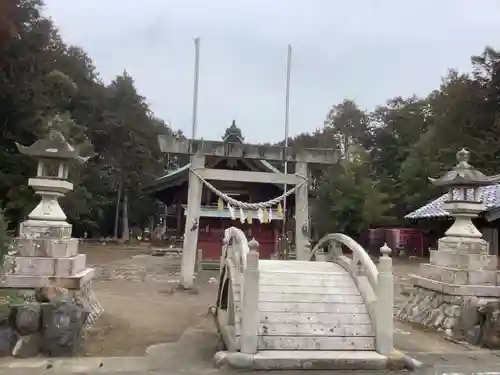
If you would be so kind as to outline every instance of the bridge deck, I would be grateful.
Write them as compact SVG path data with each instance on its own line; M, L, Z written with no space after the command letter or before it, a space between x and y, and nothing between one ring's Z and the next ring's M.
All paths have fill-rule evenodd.
M324 350L328 351L371 350L375 350L375 335L368 312L358 289L348 272L335 263L321 262L261 260L259 264L260 277L259 314L260 318L259 337L259 350ZM239 285L233 285L237 291L235 300L237 327L236 335L239 335L240 305Z

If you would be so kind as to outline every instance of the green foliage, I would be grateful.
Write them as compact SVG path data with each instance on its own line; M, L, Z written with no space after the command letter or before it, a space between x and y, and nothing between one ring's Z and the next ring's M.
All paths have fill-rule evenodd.
M315 174L316 198L312 219L319 235L334 231L358 236L368 228L386 225L405 226L404 215L443 193L429 183L428 177L436 177L455 164L455 153L463 146L471 151L471 163L486 174L500 174L500 146L498 139L500 128L500 53L487 47L481 56L472 57L473 74L466 74L450 71L439 88L424 98L394 98L370 113L360 110L353 101L346 100L332 108L327 115L324 128L312 134L302 134L291 140L290 144L301 147L338 147L344 159L341 165Z
M100 80L92 61L81 48L64 43L53 23L41 13L43 2L38 0L14 0L0 4L0 129L0 196L4 201L4 214L13 229L33 208L37 200L26 183L36 170L35 162L18 153L14 142L29 145L52 129L58 129L84 155L98 154L83 167L72 166L69 175L76 189L60 200L77 236L107 236L113 233L116 211L129 228L145 228L159 209L157 203L141 194L142 187L168 170L174 169L187 162L186 158L161 155L157 142L157 134L174 134L182 136L152 114L146 99L138 93L133 79L126 71L119 75L107 86ZM315 200L311 205L313 209L312 221L319 234L338 230L356 236L368 228L383 225L405 225L403 216L440 193L428 183L428 177L435 176L452 166L456 150L466 146L471 152L473 165L487 174L500 173L500 53L487 47L483 53L472 58L472 75L450 71L439 88L423 98L393 98L370 113L362 109L352 100L345 100L331 107L322 126L311 133L303 133L288 141L293 148L339 148L343 158L342 163L327 169L312 170ZM242 137L241 130L234 124L225 133ZM128 202L128 210L123 210L123 201ZM123 219L123 211L129 212Z
M0 17L0 40L2 51L0 58L0 196L5 198L5 213L14 227L27 216L37 201L27 183L36 171L35 162L17 153L14 141L28 146L51 129L60 130L69 142L78 149L83 156L98 154L84 167L73 165L70 170L70 179L75 185L75 190L60 200L69 219L74 225L74 234L81 236L86 232L91 236L104 236L112 234L118 188L126 191L130 205L128 221L133 225L141 227L147 226L158 207L156 202L141 197L141 186L163 174L165 161L161 158L156 137L158 133L171 134L171 130L165 123L153 116L144 98L138 94L132 78L126 73L121 74L109 85L105 85L100 81L92 61L81 48L65 44L51 21L41 14L43 2L34 0L13 0L6 11L17 15L13 18Z

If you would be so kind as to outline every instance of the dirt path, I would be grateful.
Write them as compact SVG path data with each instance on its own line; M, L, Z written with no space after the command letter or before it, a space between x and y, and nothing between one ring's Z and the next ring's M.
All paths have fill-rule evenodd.
M213 276L217 276L217 272L204 272L198 277L197 284L200 293L194 294L177 290L176 285L181 258L176 257L172 258L154 257L140 250L118 250L95 247L82 249L88 256L88 263L96 267L96 278L93 284L93 288L105 311L88 333L81 355L88 356L134 356L143 354L148 346L159 343L177 341L186 328L199 324L207 314L210 305L214 304L217 285L208 281Z

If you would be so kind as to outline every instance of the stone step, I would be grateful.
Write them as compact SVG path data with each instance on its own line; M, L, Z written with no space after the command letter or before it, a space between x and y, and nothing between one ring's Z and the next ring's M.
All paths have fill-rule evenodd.
M257 353L254 357L254 370L294 370L301 369L308 370L312 369L317 370L370 370L385 369L388 362L388 358L373 351L314 351L284 350L264 350Z
M266 336L308 336L331 337L340 337L338 336L351 337L357 336L364 337L374 337L374 331L371 324L330 324L319 322L321 323L304 323L300 324L292 323L261 323L259 331L259 335Z
M274 336L264 335L259 337L258 346L259 350L319 350L336 351L355 350L364 351L375 350L375 339L373 336L367 337L342 336L336 337L310 336Z

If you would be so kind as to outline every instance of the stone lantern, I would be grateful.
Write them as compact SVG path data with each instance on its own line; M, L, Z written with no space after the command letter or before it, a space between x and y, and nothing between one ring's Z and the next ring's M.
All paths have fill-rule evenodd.
M479 316L476 310L480 300L498 301L500 296L500 273L497 269L498 259L496 255L489 255L489 243L483 239L481 233L471 221L479 213L485 210L482 194L482 187L499 183L500 175L487 176L472 167L469 163L469 152L463 148L457 154L457 165L438 179L430 179L434 185L447 188L448 194L442 208L454 218L454 222L439 241L437 250L430 250L430 258L428 263L421 263L418 274L411 276L414 289L408 301L396 314L400 319L423 325L427 327L444 331L446 335L464 339L464 332L471 332L480 326Z
M487 176L472 167L469 163L469 151L462 149L457 154L458 165L439 178L430 180L434 185L445 187L449 191L442 208L455 219L453 224L446 232L444 237L439 239L437 250L430 250L430 258L428 263L421 263L418 275L410 275L414 288L409 300L396 315L401 319L444 331L447 335L461 337L462 331L474 328L480 321L472 320L466 324L473 324L467 327L461 317L464 311L466 321L473 314L477 314L477 303L482 298L486 298L490 301L497 301L500 296L500 273L497 269L498 259L496 255L489 255L489 243L483 239L481 233L472 223L472 219L485 209L482 194L482 187L500 183L500 175Z
M29 179L28 183L41 198L38 204L29 215L27 220L21 223L15 249L14 267L6 272L5 281L6 286L12 288L33 289L50 285L67 288L71 291L79 291L89 286L94 274L94 269L86 267L86 254L78 254L79 239L71 237L72 225L66 222L66 216L59 204L58 199L73 189L73 184L68 181L68 170L71 162L83 164L89 159L80 157L78 151L68 143L60 132L52 130L47 138L41 139L29 146L17 145L19 152L29 156L38 161L37 176Z
M475 226L471 220L486 208L483 202L482 189L485 186L496 184L500 182L500 175L492 176L487 176L472 167L469 163L470 152L463 149L457 152L457 158L458 164L452 169L439 178L429 180L436 186L443 187L448 190L448 195L443 207L455 220L451 227L446 232L444 238L440 239L439 244L439 249L444 249L462 251L473 253L488 253L488 243L482 239L482 234Z

